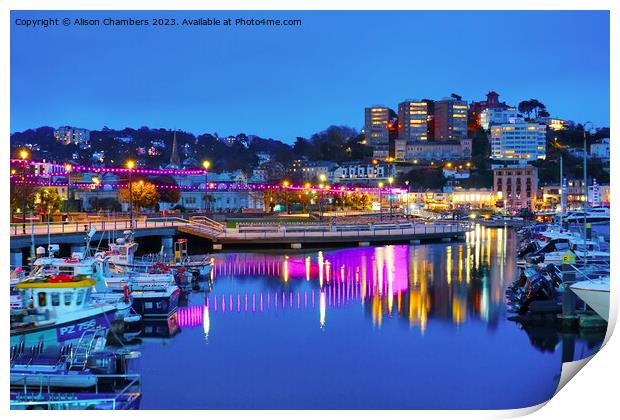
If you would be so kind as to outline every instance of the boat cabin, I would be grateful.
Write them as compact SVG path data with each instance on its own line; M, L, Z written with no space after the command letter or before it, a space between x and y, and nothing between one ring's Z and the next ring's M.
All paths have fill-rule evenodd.
M65 274L36 277L32 277L21 282L15 286L19 293L23 303L23 307L29 309L36 309L42 311L48 311L57 315L82 310L90 305L90 296L93 286L97 283L94 279L84 276L73 276Z

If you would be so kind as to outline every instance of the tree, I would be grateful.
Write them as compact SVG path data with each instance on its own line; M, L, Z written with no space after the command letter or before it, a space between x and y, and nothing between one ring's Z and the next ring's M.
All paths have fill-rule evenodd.
M531 107L535 114L535 118L539 118L540 111L545 111L546 113L546 109L545 105L536 99L530 99L529 103Z
M413 169L407 173L402 181L409 180L412 190L419 189L425 190L426 189L441 189L445 184L445 178L441 167L425 167L421 168L417 168Z
M56 188L45 187L40 189L37 193L39 200L39 213L44 214L49 214L58 212L62 209L63 199Z
M11 211L16 212L18 208L23 212L27 212L35 207L34 203L36 198L37 186L26 184L22 184L11 182L10 187L10 201ZM25 209L22 207L25 206Z
M178 184L174 178L170 176L162 176L153 178L153 182L157 187L157 191L159 195L159 201L173 204L178 202L181 198L180 194L180 190L174 187L178 187ZM174 188L164 188L166 187L172 187Z
M305 138L301 137L297 137L295 142L293 146L293 152L299 157L307 155L311 146L309 142Z
M154 184L141 180L132 182L132 198L134 209L146 208L147 209L154 209L157 207L159 200L159 195L156 187ZM126 202L130 202L130 189L126 187L118 190L118 196L121 201Z
M533 110L533 109L532 105L530 101L524 100L526 101L522 101L518 104L518 108L519 112L526 115L528 119L529 119Z

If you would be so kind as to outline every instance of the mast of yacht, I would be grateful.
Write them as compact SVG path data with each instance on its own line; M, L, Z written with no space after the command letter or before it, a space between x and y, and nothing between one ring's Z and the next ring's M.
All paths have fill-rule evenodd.
M566 213L565 204L565 197L564 193L565 189L564 187L563 166L563 156L564 155L560 154L560 213L561 215Z
M584 193L583 216L584 214L583 223L583 238L584 242L583 259L583 265L585 269L587 260L587 215L588 200L587 177L587 135L586 126L588 123L593 124L590 122L586 122L583 127L583 178Z

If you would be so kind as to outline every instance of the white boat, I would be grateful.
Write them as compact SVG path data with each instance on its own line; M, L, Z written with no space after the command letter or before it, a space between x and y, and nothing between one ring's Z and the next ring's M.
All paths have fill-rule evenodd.
M586 280L575 283L569 286L572 291L590 307L605 320L608 321L609 316L610 296L610 277L602 277L604 278L590 280Z
M584 217L587 223L610 223L610 209L607 207L595 207L589 208L584 214L584 211L576 211L570 212L564 217L564 221L571 223L583 223Z
M138 260L135 256L137 251L138 245L134 240L132 231L128 230L124 232L124 238L118 238L115 243L110 243L109 250L104 253L110 257L110 262L115 265L121 267L134 271L146 272L165 269L180 272L195 273L201 276L206 276L210 274L212 267L212 262L210 258L206 257L199 260L191 258L188 253L187 244L187 239L179 239L174 244L174 254L172 258L168 258L163 249L157 254L152 254L144 256Z

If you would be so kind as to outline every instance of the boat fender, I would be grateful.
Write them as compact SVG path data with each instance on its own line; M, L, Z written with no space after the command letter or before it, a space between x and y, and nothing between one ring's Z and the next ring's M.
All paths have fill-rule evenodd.
M123 291L125 302L125 303L129 303L130 299L130 294L129 287L126 283L123 287Z

